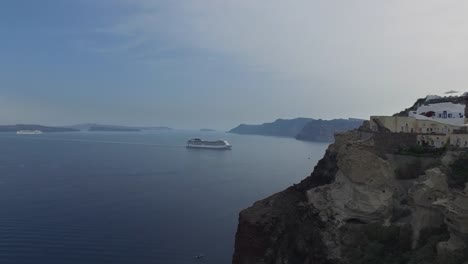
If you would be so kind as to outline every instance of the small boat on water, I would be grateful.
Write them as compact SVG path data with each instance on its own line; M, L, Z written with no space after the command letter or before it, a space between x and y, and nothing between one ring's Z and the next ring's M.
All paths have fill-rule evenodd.
M21 135L35 135L42 134L42 131L38 130L20 130L16 132L16 134Z
M187 144L187 148L198 148L217 149L231 149L232 147L228 142L224 140L208 141L202 140L198 138L196 138L188 140Z

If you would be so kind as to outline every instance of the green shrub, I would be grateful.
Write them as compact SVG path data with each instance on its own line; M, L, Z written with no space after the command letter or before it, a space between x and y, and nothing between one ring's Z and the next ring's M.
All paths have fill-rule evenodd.
M440 156L446 152L447 148L448 147L437 148L417 145L417 146L406 147L400 148L397 154L414 156L419 157L436 157Z
M452 164L451 169L451 173L449 173L449 186L453 188L465 189L465 184L468 180L468 153L466 154L465 154Z
M422 173L424 171L423 168L422 163L420 159L416 159L415 161L402 167L398 168L395 170L396 178L399 179L403 180L414 179L418 178Z

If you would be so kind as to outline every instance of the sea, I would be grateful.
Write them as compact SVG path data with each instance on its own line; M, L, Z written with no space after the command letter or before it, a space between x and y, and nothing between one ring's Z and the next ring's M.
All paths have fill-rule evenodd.
M217 132L179 131L174 130L133 133L112 132L47 133L40 135L18 135L11 133L0 133L0 264L116 264L120 263L139 264L175 264L196 263L231 264L239 212L257 201L282 190L308 176L327 148L327 144L306 142L288 138L240 135ZM233 150L186 149L185 144L187 139L198 137L208 140L227 139L233 146Z

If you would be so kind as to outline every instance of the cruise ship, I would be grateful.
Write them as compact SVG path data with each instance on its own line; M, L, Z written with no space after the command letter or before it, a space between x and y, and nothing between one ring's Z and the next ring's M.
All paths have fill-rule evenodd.
M188 140L187 144L187 148L198 148L217 149L231 149L232 147L227 141L223 140L212 141L208 141L202 140L198 138L196 138Z
M16 134L23 135L35 135L42 134L42 131L38 130L20 130L16 132Z

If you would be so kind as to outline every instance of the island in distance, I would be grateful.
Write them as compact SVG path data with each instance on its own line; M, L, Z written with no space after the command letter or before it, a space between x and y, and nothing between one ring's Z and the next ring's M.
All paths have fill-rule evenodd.
M148 127L137 127L125 126L113 125L91 124L81 124L72 126L70 127L82 131L103 132L136 132L152 130L172 130L172 128L160 126Z
M202 132L215 132L216 130L215 129L203 128L199 130Z
M49 126L34 124L17 124L13 125L0 125L0 132L6 132L29 131L38 131L46 133L59 132L78 132L82 131L103 132L132 132L149 131L172 130L172 128L160 126L148 127L133 127L113 125L87 124L82 124L70 126Z
M335 133L346 131L358 128L365 120L352 118L346 119L338 119L328 120L305 118L299 117L301 118L289 119L278 119L273 122L256 125L250 125L242 124L229 131L229 133L271 136L292 137L299 140L323 142L333 142Z
M7 132L28 131L38 131L50 133L53 132L77 132L81 130L69 127L64 127L46 126L34 124L17 124L15 125L0 125L0 132Z

